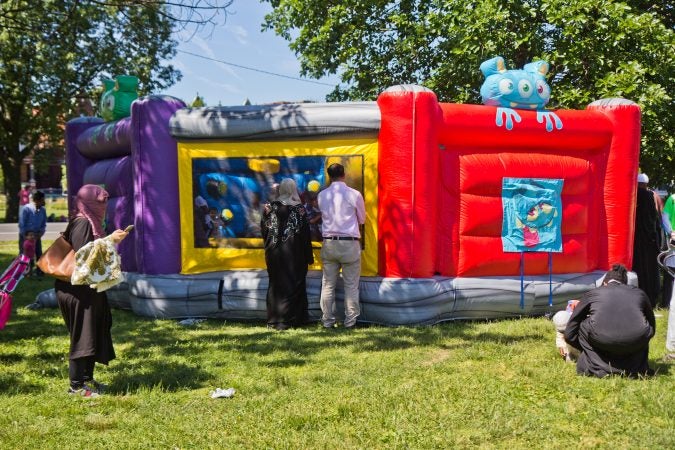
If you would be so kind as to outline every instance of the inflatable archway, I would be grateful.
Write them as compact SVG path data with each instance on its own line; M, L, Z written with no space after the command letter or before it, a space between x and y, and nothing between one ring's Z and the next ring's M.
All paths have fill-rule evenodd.
M164 318L192 317L265 318L266 275L261 239L255 225L259 208L280 178L293 177L305 194L326 183L325 166L338 159L348 167L348 183L364 194L368 219L364 230L360 320L388 324L421 324L456 319L535 315L562 309L567 301L594 287L611 263L631 264L636 180L640 134L639 106L624 99L599 100L584 110L555 111L563 126L549 131L536 111L519 111L519 121L509 129L495 123L496 106L439 103L434 93L422 87L405 85L388 88L375 102L188 108L178 99L156 95L134 101L130 117L107 123L95 118L77 118L66 126L68 190L75 193L83 183L104 184L109 193L108 226L112 229L134 223L136 231L120 245L126 282L109 294L112 301L141 315ZM226 219L218 239L204 239L200 230L202 216L211 209ZM307 278L311 317L319 319L320 267L317 263ZM524 246L515 252L505 244L515 236Z

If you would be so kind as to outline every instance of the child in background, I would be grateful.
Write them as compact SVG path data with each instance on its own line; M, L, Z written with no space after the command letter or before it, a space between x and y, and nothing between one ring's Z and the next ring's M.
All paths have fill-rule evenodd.
M207 228L207 232L208 238L218 239L222 237L222 228L224 224L218 213L218 209L214 207L209 208L209 213L206 218Z
M556 312L552 319L556 329L556 346L561 357L567 362L572 362L577 359L579 355L579 351L575 348L567 344L564 338L564 332L574 309L579 302L579 300L569 300L565 310Z
M318 204L318 195L314 192L307 191L305 194L306 203L304 205L307 214L307 218L309 223L311 240L317 242L322 241L322 230L321 232L322 216Z
M234 218L234 214L229 208L224 208L221 213L220 218L221 222L221 237L226 238L236 238L237 236L231 226L230 226Z
M33 273L35 263L36 251L36 235L33 231L29 231L25 233L25 238L23 244L22 254L30 259L28 271L25 276L28 277L32 275Z

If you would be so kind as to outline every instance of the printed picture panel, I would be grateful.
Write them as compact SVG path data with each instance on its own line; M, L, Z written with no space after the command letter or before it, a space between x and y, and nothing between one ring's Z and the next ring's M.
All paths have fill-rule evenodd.
M337 156L307 156L208 158L196 158L192 160L192 187L194 202L194 248L221 247L248 248L262 248L261 229L261 218L264 205L276 199L278 184L285 178L292 178L296 183L302 203L307 211L313 241L318 242L322 241L320 212L318 208L317 195L327 184L326 168L336 161L345 167L346 183L364 194L363 155L341 155Z

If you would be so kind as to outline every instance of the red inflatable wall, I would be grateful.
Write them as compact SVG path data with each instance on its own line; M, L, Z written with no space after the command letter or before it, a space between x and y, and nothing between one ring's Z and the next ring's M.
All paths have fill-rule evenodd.
M511 131L495 125L496 108L480 105L437 104L432 92L384 92L378 100L382 115L379 145L379 186L380 274L393 277L428 277L435 273L446 276L512 276L520 274L520 253L503 253L501 238L502 216L502 178L507 177L540 178L560 178L564 180L562 222L563 252L553 254L553 273L580 273L606 269L615 261L631 267L636 178L639 150L640 110L633 102L597 101L584 111L566 110L556 111L563 124L563 129L547 132L543 123L538 123L535 111L518 111L522 119ZM526 253L525 274L548 274L548 253Z
M605 238L602 242L606 246L602 269L608 269L611 264L618 262L622 263L630 269L632 266L636 195L636 179L638 171L641 122L641 111L635 103L620 99L594 101L587 109L588 111L599 112L608 117L612 125L612 142L605 160L604 180L597 180L604 188L603 194L604 202L599 218Z
M435 238L437 233L438 188L436 184L439 177L439 155L437 141L437 129L441 122L441 114L435 93L423 88L416 87L412 90L387 91L379 97L378 102L382 117L378 146L378 196L379 200L378 211L379 273L394 277L428 277L433 275L436 264Z

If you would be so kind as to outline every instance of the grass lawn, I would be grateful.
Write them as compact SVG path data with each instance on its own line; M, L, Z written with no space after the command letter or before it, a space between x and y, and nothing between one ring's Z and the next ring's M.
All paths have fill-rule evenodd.
M24 308L41 291L52 286L51 280L24 279L15 294L15 310L6 328L0 331L0 449L140 448L466 448L675 448L675 365L663 363L667 311L658 311L658 334L652 342L651 364L658 376L644 380L613 378L603 380L576 376L574 366L563 362L555 353L553 324L543 318L481 322L459 322L426 327L367 327L350 331L325 331L316 325L286 332L268 331L262 323L238 323L210 320L185 329L173 321L148 320L126 311L114 310L113 336L118 357L108 367L97 365L97 379L110 384L110 394L92 401L67 396L67 333L57 309L31 311ZM209 390L232 387L238 390L232 399L210 399ZM16 242L0 244L0 264L9 264Z

